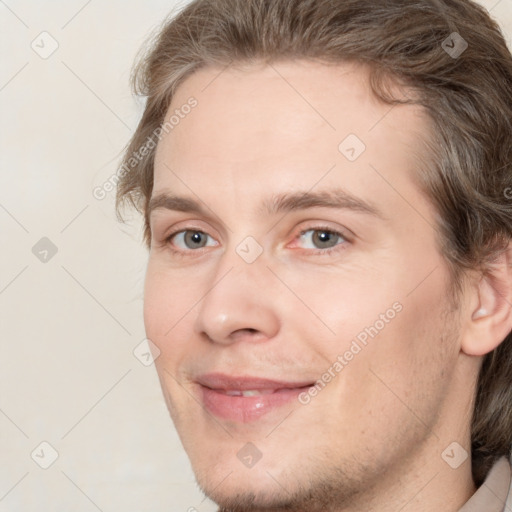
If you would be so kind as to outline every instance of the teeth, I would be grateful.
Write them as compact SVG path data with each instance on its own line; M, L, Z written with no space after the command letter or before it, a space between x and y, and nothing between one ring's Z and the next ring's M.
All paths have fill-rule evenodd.
M255 390L245 390L247 391L243 391L242 394L244 397L259 396L263 394L259 391Z
M247 397L258 396L271 393L273 391L269 390L264 390L264 392L257 390L246 390L242 391L238 390L226 390L224 393L229 396L240 396Z

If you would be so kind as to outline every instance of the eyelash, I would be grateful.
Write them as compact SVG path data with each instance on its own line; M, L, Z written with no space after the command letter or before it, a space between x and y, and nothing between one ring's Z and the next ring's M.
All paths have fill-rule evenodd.
M330 256L333 252L337 252L346 249L343 247L346 243L350 243L349 239L343 232L335 230L327 226L312 226L302 230L295 236L294 240L303 236L310 231L325 232L343 239L339 243L332 247L324 249L304 249L310 254L324 256ZM189 228L180 229L169 234L164 240L164 245L169 247L172 253L180 257L190 256L190 253L197 253L196 256L200 256L204 251L200 250L205 248L182 250L178 250L174 248L171 242L173 237L181 233L189 231L202 233L208 236L212 236L207 233L199 229Z
M301 237L310 231L322 232L326 232L337 237L341 238L341 241L333 247L322 249L304 249L310 254L324 256L330 256L334 252L338 252L345 249L344 245L345 246L349 241L348 237L343 233L341 231L337 231L327 226L312 226L300 231L294 240Z

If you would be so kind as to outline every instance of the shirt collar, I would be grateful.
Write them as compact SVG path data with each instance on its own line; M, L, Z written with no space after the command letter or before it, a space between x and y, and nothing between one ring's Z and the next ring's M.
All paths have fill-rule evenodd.
M493 466L490 470L484 482L470 499L458 512L508 512L508 507L512 502L511 477L512 473L510 464L506 457L501 457Z

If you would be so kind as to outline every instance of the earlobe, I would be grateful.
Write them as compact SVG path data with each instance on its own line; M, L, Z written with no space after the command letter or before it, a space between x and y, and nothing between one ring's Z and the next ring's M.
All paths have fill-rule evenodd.
M482 356L494 350L506 337L512 331L512 260L511 255L512 244L492 264L486 273L477 280L473 285L471 293L473 294L473 306L470 311L471 316L467 321L462 340L461 350L468 355L477 356Z

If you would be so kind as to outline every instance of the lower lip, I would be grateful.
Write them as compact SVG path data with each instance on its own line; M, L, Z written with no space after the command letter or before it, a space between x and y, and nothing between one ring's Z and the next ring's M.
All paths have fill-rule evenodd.
M256 421L264 415L277 410L286 404L294 400L298 400L299 394L308 389L309 386L299 388L281 389L269 394L245 397L243 396L230 396L201 385L202 395L202 400L207 410L217 417L235 422L246 423Z

